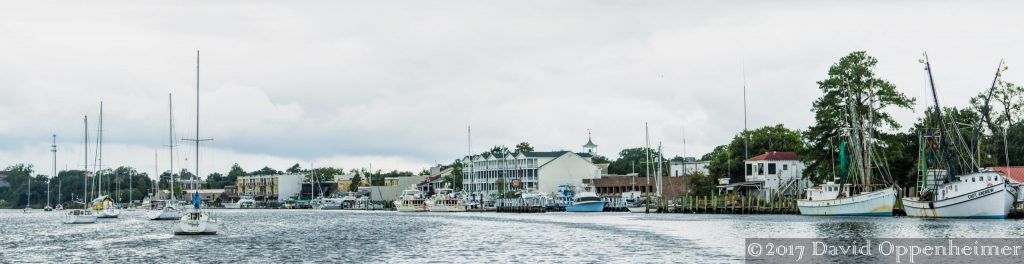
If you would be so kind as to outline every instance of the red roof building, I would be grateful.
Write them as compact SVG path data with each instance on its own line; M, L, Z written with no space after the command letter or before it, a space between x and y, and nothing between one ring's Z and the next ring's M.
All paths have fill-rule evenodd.
M798 155L794 152L781 152L774 151L770 152L767 152L763 154L746 159L746 161L772 160L772 161L795 160L799 160Z
M1012 181L1016 183L1020 183L1024 182L1024 166L1011 166L1007 167L995 167L989 168L995 171L1000 172L1004 174L1008 178Z

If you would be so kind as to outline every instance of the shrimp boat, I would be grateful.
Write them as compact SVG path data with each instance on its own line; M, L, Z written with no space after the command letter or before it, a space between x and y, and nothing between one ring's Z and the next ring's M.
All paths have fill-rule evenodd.
M411 185L409 189L403 190L401 194L396 201L393 202L397 211L400 212L423 212L428 210L425 201L421 196L420 192L415 185Z
M942 114L932 76L930 63L925 52L923 62L928 74L935 106L931 120L936 120L938 129L922 129L919 139L922 143L919 151L920 173L919 184L922 190L917 197L909 197L903 198L904 209L908 216L930 218L1006 218L1010 212L1017 193L1016 189L1010 187L1009 181L1002 173L982 170L972 150L978 145L968 146L959 132L960 128L955 119L949 122L952 127L948 128ZM988 116L989 99L1001 74L1006 68L1001 60L997 69L993 84L984 103L982 116ZM981 139L979 127L983 118L979 118L979 122L975 128L976 138ZM981 142L970 142L976 144Z
M67 210L62 216L62 222L65 224L89 224L96 223L97 219L91 210L88 210L88 205L84 199L82 201L83 209L77 209ZM85 120L86 131L85 135L86 141L85 139L86 156L85 160L88 161L88 139L87 116ZM83 172L83 181L87 186L89 174L87 167L85 172ZM88 196L87 192L88 188L83 188L83 198Z
M452 192L453 190L449 188L439 188L434 196L429 199L426 203L427 210L431 212L466 212L468 207L461 199L457 199Z
M871 165L870 151L864 150L857 151L853 158L847 160L846 141L842 141L840 145L840 164L839 183L829 182L807 189L805 198L796 202L801 215L827 216L892 216L898 193L896 187L886 187L878 190L872 190L871 178L872 170L879 168ZM858 143L870 149L870 140L866 140ZM861 140L858 136L847 133L854 140ZM887 170L881 169L878 174L888 175ZM848 161L853 161L857 166L848 166ZM886 181L892 177L882 177L882 181ZM857 182L853 184L845 182ZM893 183L889 182L889 186Z
M201 209L201 201L197 192L193 196L193 207L187 210L175 226L173 233L176 235L213 235L217 233L219 228L219 221L207 210Z

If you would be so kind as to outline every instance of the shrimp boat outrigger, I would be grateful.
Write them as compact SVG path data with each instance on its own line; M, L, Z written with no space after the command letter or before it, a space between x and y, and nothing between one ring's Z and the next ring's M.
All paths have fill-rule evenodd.
M936 89L933 81L930 63L926 53L921 61L925 65L928 75L935 106L930 124L935 125L939 129L925 129L920 133L921 147L919 160L921 168L919 183L922 187L918 197L903 198L904 209L908 216L931 218L1007 218L1017 194L1016 189L1011 187L1008 180L1002 173L982 170L972 150L978 145L969 146L960 133L960 129L954 115L950 115L948 122L952 128L947 127L947 121L938 102ZM982 117L987 117L989 99L1002 71L1007 69L1001 60L991 88L982 108ZM979 118L975 131L976 137L980 141L980 124L983 118ZM979 144L977 140L971 144Z

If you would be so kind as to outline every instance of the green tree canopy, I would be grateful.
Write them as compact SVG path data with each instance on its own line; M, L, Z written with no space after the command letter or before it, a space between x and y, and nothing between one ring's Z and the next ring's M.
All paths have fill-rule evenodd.
M855 123L859 127L869 124L864 129L880 138L887 132L900 128L900 124L894 120L888 110L892 108L897 109L912 109L915 101L896 89L894 85L888 81L880 78L873 72L878 60L862 51L855 51L841 58L829 68L826 79L816 82L823 95L812 103L811 111L815 113L815 122L802 135L808 143L808 148L802 155L804 159L811 162L804 175L831 175L831 167L825 164L831 164L832 158L837 156L835 144L845 129L854 127Z
M527 142L521 142L515 146L515 152L533 152L534 150L534 148Z

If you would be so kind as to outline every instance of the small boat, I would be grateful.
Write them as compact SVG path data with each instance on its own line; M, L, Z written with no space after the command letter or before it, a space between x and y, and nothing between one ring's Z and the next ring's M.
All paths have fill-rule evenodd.
M241 196L239 200L233 203L226 203L225 202L224 207L228 209L237 209L254 208L256 203L255 198L254 200L253 196L245 195L243 196Z
M147 213L147 218L150 220L178 220L182 217L181 212L178 207L176 202L172 200L173 201L151 201L150 209Z
M198 193L195 193L193 197L193 207L187 210L175 226L173 233L176 235L215 235L218 231L219 225L219 221L213 217L212 213L207 210L203 210L200 205L201 203Z
M82 209L73 209L66 212L63 216L63 224L89 224L96 223L97 219L96 215L94 214L92 210Z
M53 209L59 210L57 211L61 211L65 210L61 204L59 204Z
M433 212L466 212L468 207L461 199L457 199L452 193L452 189L448 188L439 188L434 196L426 202L428 211Z
M49 212L49 211L53 211L53 208L48 205L44 207L43 210Z
M646 199L632 199L633 201L632 203L628 203L627 208L631 213L656 213L659 209L649 204Z
M594 192L590 190L590 186L583 186L580 192L573 192L572 195L566 197L571 197L572 203L565 207L565 212L603 212L606 202Z
M428 210L427 206L424 199L422 198L421 193L413 184L409 189L403 190L401 194L396 201L393 202L397 211L400 212L423 212Z

